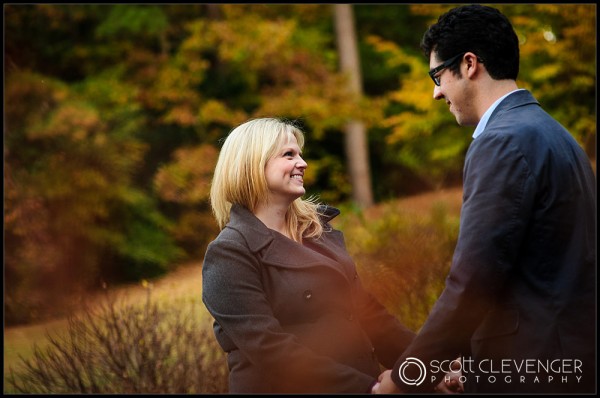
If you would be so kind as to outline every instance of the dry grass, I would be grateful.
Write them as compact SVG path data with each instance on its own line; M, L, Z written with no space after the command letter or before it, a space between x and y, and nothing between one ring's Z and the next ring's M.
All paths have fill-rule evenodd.
M144 302L148 294L148 289L150 289L153 298L161 302L184 298L194 297L199 299L201 296L201 262L180 265L175 270L164 276L153 280L144 281L141 283L129 284L116 287L107 287L110 292L119 298L124 304L132 304ZM93 305L97 302L102 302L105 292L95 292L85 299L85 303ZM81 304L84 304L83 299Z
M398 207L409 213L415 213L421 215L428 215L436 204L444 204L445 207L449 214L458 215L462 204L462 188L451 188L434 191L401 199L397 203ZM386 206L380 205L367 210L364 215L371 220L379 217Z
M223 353L214 339L212 330L204 327L198 316L198 300L191 301L184 299L178 301L160 302L153 300L148 284L145 303L132 302L126 303L113 296L107 296L103 303L96 303L96 309L88 308L69 319L66 330L48 334L44 348L35 347L30 357L21 361L5 375L5 392L54 394L59 393L218 393L227 391L227 370Z
M163 303L168 303L180 300L187 300L200 301L201 295L201 263L183 264L164 277L144 283L131 284L117 287L107 287L107 292L101 292L93 293L79 303L72 306L81 308L86 304L93 308L101 307L107 293L116 298L120 304L125 305L143 304L146 300L150 291L154 300ZM68 325L67 317L29 325L10 327L4 328L4 377L6 382L6 376L10 366L19 362L19 357L30 358L33 354L33 345L36 344L43 349L48 343L47 335L66 332ZM200 309L199 315L207 320L202 322L207 328L211 326L209 314L202 305L197 305Z
M180 265L172 272L165 276L152 281L116 287L107 287L107 290L125 304L144 303L150 291L155 300L162 303L167 303L179 300L201 300L201 262ZM32 347L34 343L43 346L47 334L67 329L67 318L61 318L33 325L10 327L4 329L4 352L5 380L7 369L18 360L20 355L26 358L31 356L33 352ZM435 205L443 203L449 214L459 215L462 193L461 188L455 188L428 193L398 200L397 206L407 212L424 215L428 214ZM389 204L385 206L376 206L366 211L365 215L367 219L374 220L388 208ZM101 293L93 293L80 302L93 307L105 296ZM198 305L201 309L200 315L207 320L203 324L210 328L210 317L202 305Z

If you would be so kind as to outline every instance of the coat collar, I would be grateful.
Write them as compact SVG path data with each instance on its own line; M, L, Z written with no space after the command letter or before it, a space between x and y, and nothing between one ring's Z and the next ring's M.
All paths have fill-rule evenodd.
M229 222L226 227L238 231L244 238L250 251L259 256L264 263L282 268L301 268L317 266L326 266L332 268L341 273L349 280L354 276L355 266L345 249L341 232L327 227L327 223L341 213L338 209L328 206L319 207L320 218L325 227L326 231L319 240L310 241L319 250L314 250L287 238L283 235L266 227L255 215L243 206L234 204L231 209Z
M274 238L274 232L267 227L251 212L246 208L238 204L233 204L230 213L230 220L226 226L237 230L244 236L251 251L258 252L271 242ZM340 209L325 205L319 205L318 210L321 221L325 226L328 223L340 214Z
M238 204L233 204L230 213L230 220L226 226L240 232L245 239L250 250L255 253L261 250L273 240L273 236L269 228L268 228L251 212L246 208Z

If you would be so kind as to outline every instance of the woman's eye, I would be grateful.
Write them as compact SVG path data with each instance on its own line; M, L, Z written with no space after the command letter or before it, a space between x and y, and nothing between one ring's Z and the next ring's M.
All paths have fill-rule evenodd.
M294 156L293 152L289 151L287 152L285 152L284 155L286 157L292 157Z

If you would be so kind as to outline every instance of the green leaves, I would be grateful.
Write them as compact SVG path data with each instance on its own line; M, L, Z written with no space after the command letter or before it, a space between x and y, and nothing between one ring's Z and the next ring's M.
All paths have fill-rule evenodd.
M96 29L96 33L99 38L113 37L118 36L160 36L168 27L168 20L162 8L154 5L141 5L118 4L110 6L109 14L104 20Z

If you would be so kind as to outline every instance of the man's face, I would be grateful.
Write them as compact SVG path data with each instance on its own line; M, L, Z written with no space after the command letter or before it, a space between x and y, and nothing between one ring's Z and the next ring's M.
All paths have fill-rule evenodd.
M459 72L455 74L447 67L440 70L433 76L441 85L434 85L433 99L439 100L444 99L449 107L449 111L454 115L459 125L477 125L478 119L475 114L475 108L473 102L472 88L470 80L462 77L465 70L466 64L464 57L459 57L451 64L460 64ZM441 60L437 58L437 53L433 52L430 55L430 69L437 68L448 60Z

